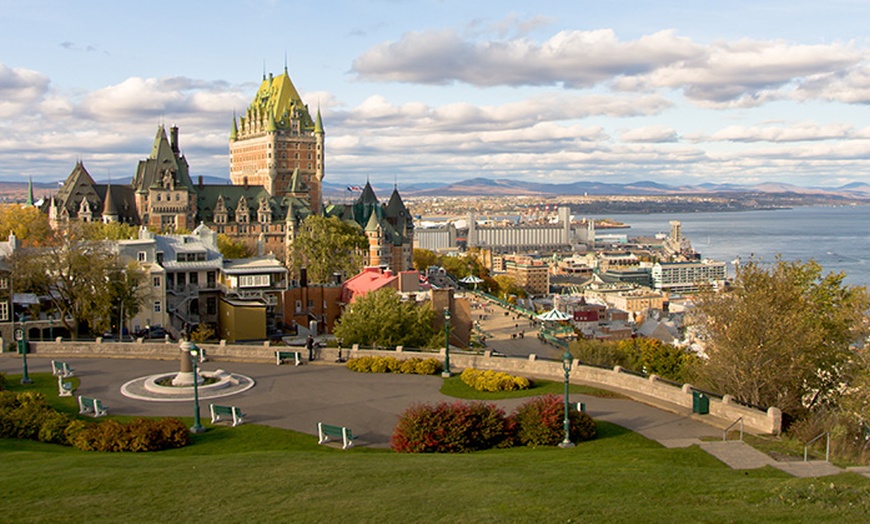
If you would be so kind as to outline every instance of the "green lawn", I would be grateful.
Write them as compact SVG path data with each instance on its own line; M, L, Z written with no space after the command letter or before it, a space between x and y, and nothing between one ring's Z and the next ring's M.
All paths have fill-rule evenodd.
M400 455L387 450L358 448L347 451L317 445L315 436L256 425L210 427L187 448L144 454L83 452L60 446L0 439L0 463L3 473L0 522L275 522L513 522L865 522L870 506L870 481L852 473L817 480L795 479L773 468L734 472L698 448L668 449L620 427L601 422L598 439L567 450L552 448L495 450L461 455Z

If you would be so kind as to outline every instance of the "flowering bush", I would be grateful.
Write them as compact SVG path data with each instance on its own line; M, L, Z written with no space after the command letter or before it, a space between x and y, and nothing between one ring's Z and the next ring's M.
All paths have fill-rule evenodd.
M516 434L516 439L519 445L534 446L550 446L559 444L564 438L564 398L553 394L534 398L518 407L511 417L515 426ZM585 413L569 409L569 433L571 441L575 443L595 438L596 434L595 422Z
M399 360L391 356L384 357L374 356L364 356L351 359L347 362L348 369L358 372L385 373L396 373L430 375L440 373L441 371L441 364L437 359L429 358L424 360L416 357L404 360Z
M479 403L449 403L443 402L435 405L415 404L402 414L391 438L392 449L399 452L469 452L504 445L509 433L508 423L504 411L493 404Z
M490 392L501 391L508 391L528 389L531 384L529 380L523 377L513 376L503 372L491 370L484 371L471 368L466 368L461 375L461 380L470 387L479 391L486 391Z

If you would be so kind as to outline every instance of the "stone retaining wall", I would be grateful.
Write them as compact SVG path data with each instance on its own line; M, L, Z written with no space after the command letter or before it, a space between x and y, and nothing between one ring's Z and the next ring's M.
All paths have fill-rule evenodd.
M636 393L646 401L661 401L660 407L667 409L670 405L693 410L693 388L689 383L678 387L661 380L657 376L642 377L627 373L618 366L610 370L581 365L575 359L571 374L571 381L596 385L605 389L610 388ZM138 358L165 360L178 360L180 351L178 342L159 342L140 340L132 343L60 341L54 342L30 342L31 353L45 357ZM495 357L489 352L474 354L452 351L450 357L452 372L469 367L502 371L513 374L563 380L565 375L560 361L539 360L534 354L526 358ZM778 408L771 407L766 412L741 405L733 401L729 394L721 398L709 398L709 415L731 424L742 416L746 431L767 434L780 434L782 414ZM250 362L275 362L274 352L279 349L289 349L285 346L272 346L266 341L262 346L222 344L199 344L210 360ZM427 357L437 356L442 360L445 353L404 351L401 347L394 350L362 350L356 346L343 349L342 358L352 358L363 355L394 356L398 358ZM316 351L319 361L333 362L338 359L337 348L323 348ZM293 348L305 352L304 348Z

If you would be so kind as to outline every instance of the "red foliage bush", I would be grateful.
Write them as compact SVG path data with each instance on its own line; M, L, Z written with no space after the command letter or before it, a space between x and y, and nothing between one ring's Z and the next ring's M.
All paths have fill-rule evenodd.
M421 404L413 405L402 414L391 438L392 449L399 452L467 452L496 447L504 444L509 433L507 420L504 411L493 404L479 403L449 403L443 402L435 405Z
M517 443L521 445L532 446L550 446L557 445L564 440L564 398L553 394L534 398L520 406L511 416L515 426ZM585 413L580 412L575 409L569 409L569 433L571 441L575 443L595 438L596 434L595 422Z

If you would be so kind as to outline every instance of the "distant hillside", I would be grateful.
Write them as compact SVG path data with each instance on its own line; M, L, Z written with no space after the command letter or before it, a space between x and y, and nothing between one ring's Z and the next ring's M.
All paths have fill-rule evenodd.
M804 187L789 184L769 182L751 185L703 183L696 185L673 186L652 181L641 181L622 184L587 181L556 184L503 179L492 179L481 177L448 184L431 182L404 184L398 186L403 196L429 196L433 197L470 196L537 196L542 197L591 195L589 196L715 195L740 194L744 193L832 198L870 201L870 184L857 182L834 188ZM323 195L325 199L344 200L356 198L360 192L347 184L324 182ZM0 182L0 201L22 201L26 196L27 182ZM60 184L33 182L34 194L38 199L55 193ZM393 188L392 183L384 186L373 186L378 197L384 199L388 198ZM229 179L204 175L203 182L210 185L230 184ZM127 184L130 180L115 179L112 183ZM96 182L105 184L108 180L104 179ZM198 177L194 177L194 184L198 183Z

